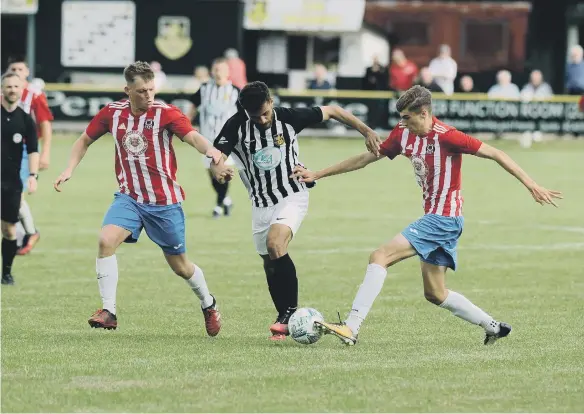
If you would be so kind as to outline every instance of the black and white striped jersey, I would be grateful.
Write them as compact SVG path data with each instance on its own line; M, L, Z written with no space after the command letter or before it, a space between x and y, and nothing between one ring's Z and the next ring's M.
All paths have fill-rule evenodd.
M237 108L236 104L239 96L239 89L230 82L221 86L217 85L213 79L201 85L198 91L193 95L190 100L197 109L199 116L200 133L211 141L218 135L226 121L237 112Z
M231 155L240 171L240 175L248 190L252 203L257 207L266 207L275 205L290 194L308 190L306 185L295 179L289 178L295 166L300 164L299 157L298 135L305 127L323 122L323 114L320 107L294 109L279 107L275 107L272 125L266 130L257 126L247 116L244 111L239 111L228 120L214 142L214 146L226 155Z

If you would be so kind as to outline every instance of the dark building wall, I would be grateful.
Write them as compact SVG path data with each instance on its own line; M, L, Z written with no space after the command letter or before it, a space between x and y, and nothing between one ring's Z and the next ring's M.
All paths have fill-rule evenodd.
M232 47L242 49L241 13L243 5L239 0L136 0L136 59L148 61L155 60L160 61L165 72L175 74L191 74L194 66L202 64L209 65L213 59L223 54L226 49ZM36 17L36 75L50 82L65 80L67 72L72 70L95 71L91 68L71 68L61 66L61 5L63 0L39 1L39 11ZM169 60L156 49L155 40L158 33L158 19L161 15L170 16L185 16L190 18L191 37L193 41L192 47L186 55L177 60ZM4 69L7 56L13 53L22 54L26 48L26 18L15 19L11 16L2 16L2 63ZM97 68L101 72L119 72L121 68ZM25 40L15 42L12 37Z

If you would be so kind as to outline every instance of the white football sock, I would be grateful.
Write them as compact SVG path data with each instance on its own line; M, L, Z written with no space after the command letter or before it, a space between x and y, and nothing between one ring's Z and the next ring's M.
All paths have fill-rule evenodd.
M31 235L36 233L36 229L31 211L29 206L26 200L22 199L21 202L19 212L19 217L25 230L27 235Z
M458 317L473 324L478 325L484 328L487 333L498 333L500 328L500 324L494 320L491 316L475 305L464 296L456 292L449 290L448 295L444 302L438 306L448 310Z
M16 225L16 233L17 245L20 249L23 245L23 243L26 232L21 222L19 221Z
M358 291L353 303L352 308L345 323L351 330L357 336L361 325L369 312L375 300L382 288L388 271L383 266L376 264L369 264L367 267L366 275Z
M113 255L108 257L96 259L96 269L99 288L103 304L103 308L109 311L115 315L116 313L116 295L118 279L118 267L116 255Z
M195 266L195 271L192 277L186 281L196 295L200 299L202 308L206 308L210 307L213 303L213 298L210 294L207 285L203 272L199 267Z

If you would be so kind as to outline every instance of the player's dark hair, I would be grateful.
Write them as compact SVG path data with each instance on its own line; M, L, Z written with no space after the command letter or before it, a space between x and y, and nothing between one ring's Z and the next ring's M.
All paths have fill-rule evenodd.
M134 83L138 76L146 82L153 80L155 76L153 71L151 67L147 62L141 61L137 61L127 66L124 70L124 77L127 83Z
M28 64L26 60L23 56L10 56L7 61L8 65L9 66L14 63L24 63L28 68Z
M255 81L249 83L242 88L239 97L239 102L246 111L256 112L267 102L271 101L272 99L270 91L267 85L260 81Z
M425 108L431 113L432 109L432 98L430 90L420 85L415 85L401 95L396 104L396 109L399 113L407 109L407 110L418 113Z

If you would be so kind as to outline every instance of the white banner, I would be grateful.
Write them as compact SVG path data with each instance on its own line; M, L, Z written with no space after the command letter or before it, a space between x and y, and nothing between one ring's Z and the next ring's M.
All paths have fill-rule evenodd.
M1 14L36 14L38 10L38 0L1 0Z
M135 60L135 46L136 6L134 1L128 0L105 1L87 0L67 0L62 3L61 50L61 62L64 67L123 67Z
M243 27L249 30L307 31L313 31L345 32L358 31L361 27L365 10L365 0L246 0Z

